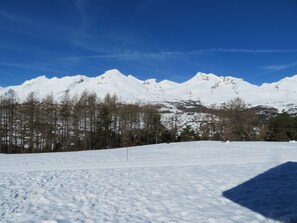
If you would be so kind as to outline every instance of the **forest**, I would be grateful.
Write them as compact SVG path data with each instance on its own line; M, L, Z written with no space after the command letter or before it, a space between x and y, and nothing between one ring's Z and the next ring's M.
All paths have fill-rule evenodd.
M285 112L268 115L264 115L253 107L249 107L241 98L235 98L218 107L211 109L202 121L200 125L199 132L192 131L192 135L197 139L208 140L219 140L224 141L228 140L235 141L286 141L297 140L297 116L293 114L289 114Z
M24 153L70 151L115 148L158 143L195 140L246 141L264 140L271 141L285 141L297 139L297 118L284 112L271 117L263 121L253 109L248 107L242 99L238 98L232 100L217 108L213 108L201 121L198 129L193 129L190 125L179 130L177 117L174 113L171 122L165 126L161 118L162 114L156 105L123 103L114 95L106 95L103 99L99 99L95 93L84 91L80 96L76 95L71 97L67 91L58 102L51 94L39 101L34 92L30 93L22 103L18 102L14 94L0 98L0 153Z
M95 94L85 91L79 96L70 97L66 91L59 103L50 95L39 101L34 93L30 93L23 103L18 103L14 97L6 97L1 99L0 104L0 151L7 153L66 151L97 149L139 145L155 143L161 142L163 127L160 122L160 114L154 106L133 104L125 104L120 102L116 96L106 95L103 100L99 100Z

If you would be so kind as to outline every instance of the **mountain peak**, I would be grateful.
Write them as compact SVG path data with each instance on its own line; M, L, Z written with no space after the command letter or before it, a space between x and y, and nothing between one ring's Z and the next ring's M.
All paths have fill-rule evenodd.
M296 82L297 80L297 74L289 77L286 77L280 80L279 82L288 81L292 81Z
M121 73L118 69L110 69L112 70L108 70L104 72L105 73L100 76L103 77L108 78L115 77L124 77L122 76L126 77L125 75Z
M209 74L201 72L198 72L197 74L192 77L192 78L185 82L183 83L195 83L213 80L215 81L219 80L219 77L214 74L210 73Z
M190 79L197 79L207 81L211 79L215 79L219 78L218 76L212 73L207 73L199 72L192 78Z
M296 93L297 75L293 75L295 76L287 77L286 77L276 82L270 83L263 83L260 87L264 89L268 89L276 91L282 90L280 91L292 92Z
M35 78L31 79L31 81L44 81L49 79L45 76L47 75L42 75L40 76L39 76Z
M47 75L42 75L35 78L30 79L32 80L28 80L23 83L25 85L30 85L34 83L47 81L49 79L45 76Z

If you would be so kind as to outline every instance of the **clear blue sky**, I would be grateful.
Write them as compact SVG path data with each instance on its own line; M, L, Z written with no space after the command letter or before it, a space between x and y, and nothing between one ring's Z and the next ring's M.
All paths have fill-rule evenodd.
M125 74L131 74L141 79L155 78L159 80L168 79L179 82L185 81L199 71L225 76L230 75L242 78L254 84L277 81L285 76L291 76L297 73L297 0L134 0L0 0L0 86L5 86L19 84L26 80L41 75L49 77L82 74L90 76L96 76L109 69L117 68Z

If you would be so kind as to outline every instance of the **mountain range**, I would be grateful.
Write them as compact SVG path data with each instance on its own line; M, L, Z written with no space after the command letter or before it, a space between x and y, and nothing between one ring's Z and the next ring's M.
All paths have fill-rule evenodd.
M0 87L0 96L14 94L21 101L25 100L27 96L30 92L35 92L38 97L42 98L52 93L58 101L66 91L71 95L79 94L86 90L90 92L95 92L99 97L103 97L108 93L117 95L123 102L137 102L158 103L162 102L195 101L200 103L205 106L224 103L234 98L239 97L243 99L246 103L252 106L270 106L282 110L297 109L297 75L285 78L273 83L265 83L259 86L247 82L242 79L229 76L218 76L214 74L207 74L199 72L189 80L182 83L178 83L168 80L164 80L159 82L155 79L140 80L131 75L125 75L114 68L97 77L89 77L82 75L49 78L42 76L29 80L18 86Z

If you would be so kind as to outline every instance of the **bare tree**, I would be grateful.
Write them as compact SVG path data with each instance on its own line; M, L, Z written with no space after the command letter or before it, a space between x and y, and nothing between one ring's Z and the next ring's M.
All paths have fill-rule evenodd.
M71 128L70 121L72 109L73 106L72 105L71 99L68 91L66 91L63 96L60 103L59 110L59 115L61 119L60 121L61 125L60 130L61 128L60 141L57 142L56 147L57 150L68 150L70 146L70 126Z
M251 109L248 108L246 104L243 100L239 98L234 98L236 99L231 100L222 108L222 112L221 116L222 120L222 125L224 137L227 141L227 139L234 140L249 140L253 139L255 125L255 121L256 117L255 112Z

